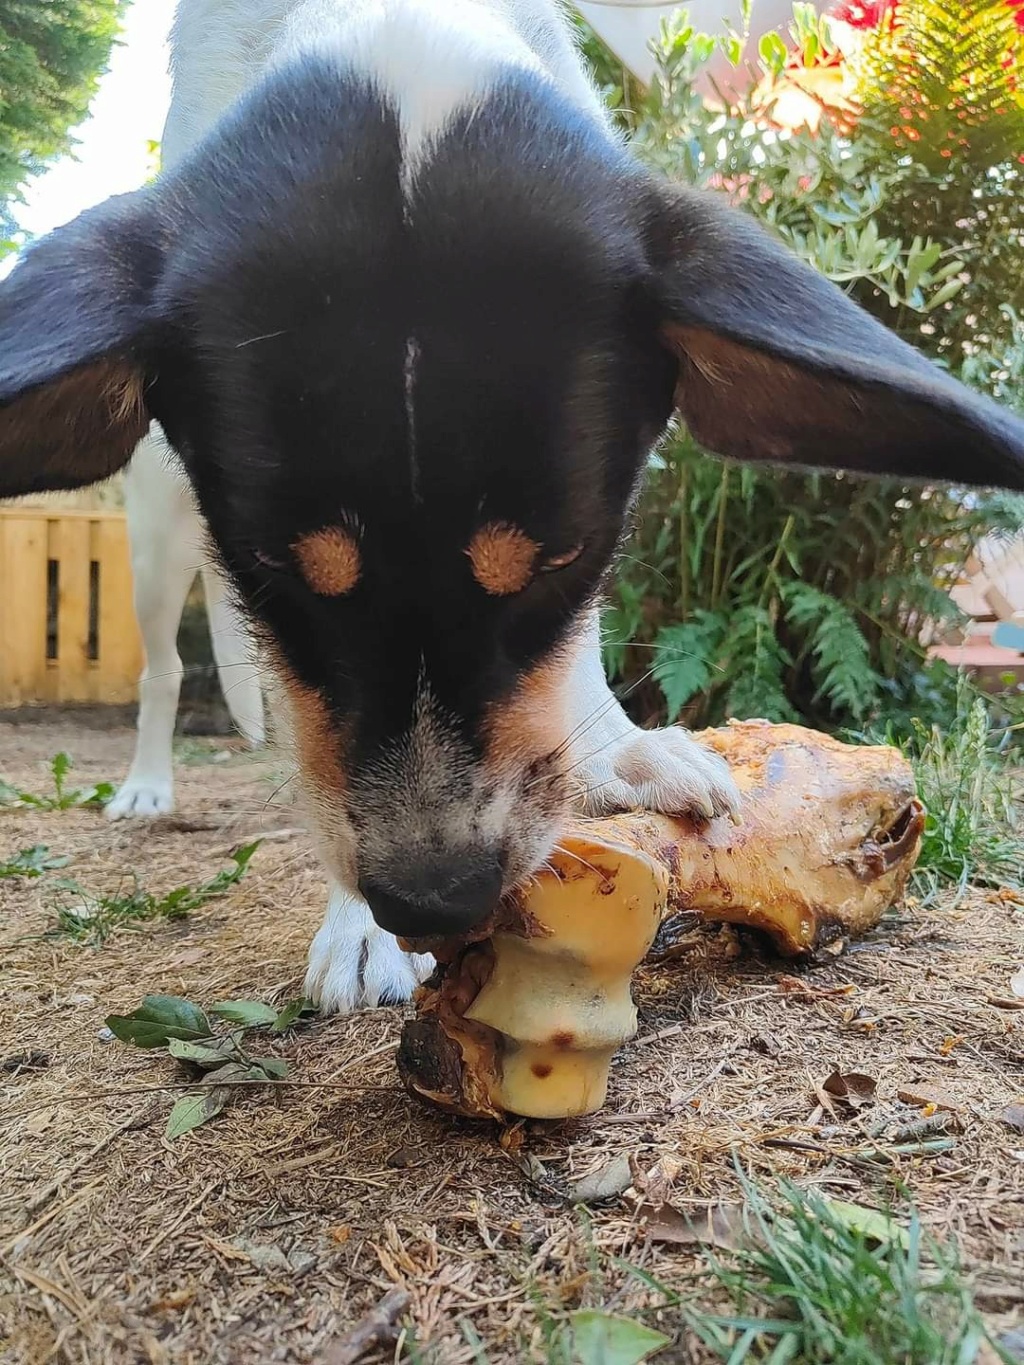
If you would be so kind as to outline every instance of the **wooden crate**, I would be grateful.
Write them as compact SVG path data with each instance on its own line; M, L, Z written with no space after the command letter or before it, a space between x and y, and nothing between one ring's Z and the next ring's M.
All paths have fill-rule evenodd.
M0 706L47 703L123 703L135 700L143 651L133 608L131 568L125 517L122 512L29 507L12 504L0 507Z

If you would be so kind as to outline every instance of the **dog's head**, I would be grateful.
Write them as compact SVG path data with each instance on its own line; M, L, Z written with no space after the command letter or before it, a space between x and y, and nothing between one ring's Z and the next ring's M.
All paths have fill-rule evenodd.
M584 623L619 541L646 454L676 408L709 448L735 456L1024 488L1024 424L948 379L737 213L650 181L600 131L580 122L553 92L522 77L446 128L415 165L406 164L399 125L374 89L313 67L264 87L183 167L147 190L100 207L36 247L0 292L0 495L76 486L113 474L157 417L181 456L220 557L268 649L330 864L347 885L359 884L384 927L413 936L463 928L547 856L570 791L571 694Z

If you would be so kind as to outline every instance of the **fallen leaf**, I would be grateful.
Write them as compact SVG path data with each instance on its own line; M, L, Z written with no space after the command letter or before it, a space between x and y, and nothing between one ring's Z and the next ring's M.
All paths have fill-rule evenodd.
M639 1177L635 1183L638 1190L644 1197L644 1202L656 1207L668 1201L675 1182L683 1168L683 1163L670 1154L664 1154L649 1171Z
M1010 983L1011 992L1016 998L1024 999L1024 964L1021 965L1011 978Z
M277 1010L261 1002L241 1000L230 1000L217 1003L210 1007L210 1013L229 1022L245 1028L267 1026L275 1023L279 1016Z
M897 1094L899 1100L907 1104L926 1108L933 1107L933 1111L957 1112L962 1106L958 1100L937 1084L928 1081L899 1088Z
M315 1016L319 1013L319 1007L306 998L299 998L288 1003L277 1015L272 1026L272 1032L276 1034L281 1033L303 1018Z
M204 1239L208 1246L223 1257L230 1260L243 1261L249 1261L248 1254L231 1243L222 1241L206 1235Z
M686 1212L669 1202L658 1207L642 1202L637 1204L636 1211L644 1220L645 1234L650 1241L683 1246L712 1246L724 1249L736 1249L745 1239L741 1204L719 1202Z
M33 1136L37 1136L43 1133L56 1116L57 1110L53 1108L39 1110L28 1117L23 1125L24 1131Z
M270 1079L276 1080L286 1078L288 1071L288 1064L284 1059L276 1058L253 1058L253 1066L259 1069Z
M842 1226L880 1244L897 1245L904 1249L909 1248L909 1235L907 1230L885 1213L871 1208L843 1201L827 1199L823 1201L833 1218Z
M639 1365L671 1342L671 1338L647 1327L634 1319L595 1310L581 1310L570 1314L566 1328L558 1334L570 1348L573 1365Z
M964 1037L961 1035L948 1037L944 1040L939 1049L940 1055L944 1057L949 1057L952 1052L964 1041Z
M343 1245L350 1241L352 1234L352 1228L346 1225L340 1225L329 1229L329 1235L332 1241L339 1245Z
M874 1078L864 1073L855 1072L843 1073L837 1070L827 1077L823 1083L822 1088L827 1094L843 1102L853 1109L858 1109L873 1102L878 1085Z
M230 1087L214 1087L202 1094L185 1096L178 1100L172 1109L165 1131L166 1138L171 1141L197 1128L220 1113L229 1101L231 1094Z
M167 1311L178 1311L190 1305L196 1299L196 1290L193 1286L188 1288L173 1292L150 1304L150 1311L156 1312Z
M178 997L158 995L145 996L139 1009L126 1016L113 1015L106 1018L105 1024L117 1038L143 1048L164 1047L172 1038L196 1041L209 1038L213 1031L205 1013L189 1001Z
M588 1204L612 1198L623 1193L632 1184L633 1176L629 1158L625 1155L619 1155L603 1166L570 1185L569 1195L571 1202Z
M169 1038L167 1046L169 1054L178 1060L189 1062L205 1069L220 1067L233 1055L234 1050L229 1040L206 1039L201 1042L197 1042L175 1038Z
M420 1164L422 1156L421 1150L414 1147L402 1147L394 1151L386 1157L386 1165L395 1169L407 1169Z
M1024 1132L1024 1103L1015 1103L1004 1108L1000 1116L1003 1123L1012 1128Z

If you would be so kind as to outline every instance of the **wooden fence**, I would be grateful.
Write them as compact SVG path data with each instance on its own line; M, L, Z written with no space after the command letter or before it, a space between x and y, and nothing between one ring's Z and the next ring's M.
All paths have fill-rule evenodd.
M118 511L35 507L14 504L0 507L0 706L9 707L35 703L130 702L135 698L143 654L133 607L131 570L125 516Z

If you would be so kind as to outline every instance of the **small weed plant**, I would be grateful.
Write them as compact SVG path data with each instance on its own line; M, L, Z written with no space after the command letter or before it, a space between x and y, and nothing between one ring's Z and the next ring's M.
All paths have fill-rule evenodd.
M18 788L0 778L0 806L50 812L104 806L112 799L115 789L112 783L102 782L86 788L72 788L67 785L68 775L74 765L68 752L61 751L54 756L49 765L53 786L53 792L40 794Z
M67 857L53 856L47 845L36 845L21 850L8 860L0 862L0 879L15 878L35 879L43 876L46 872L66 867L71 860Z
M258 841L235 850L231 855L231 866L223 869L208 881L197 885L182 885L159 897L142 887L133 874L131 890L105 895L92 894L73 879L59 883L56 933L93 946L100 946L113 932L158 919L180 920L210 901L223 895L244 876L252 857L259 846Z

